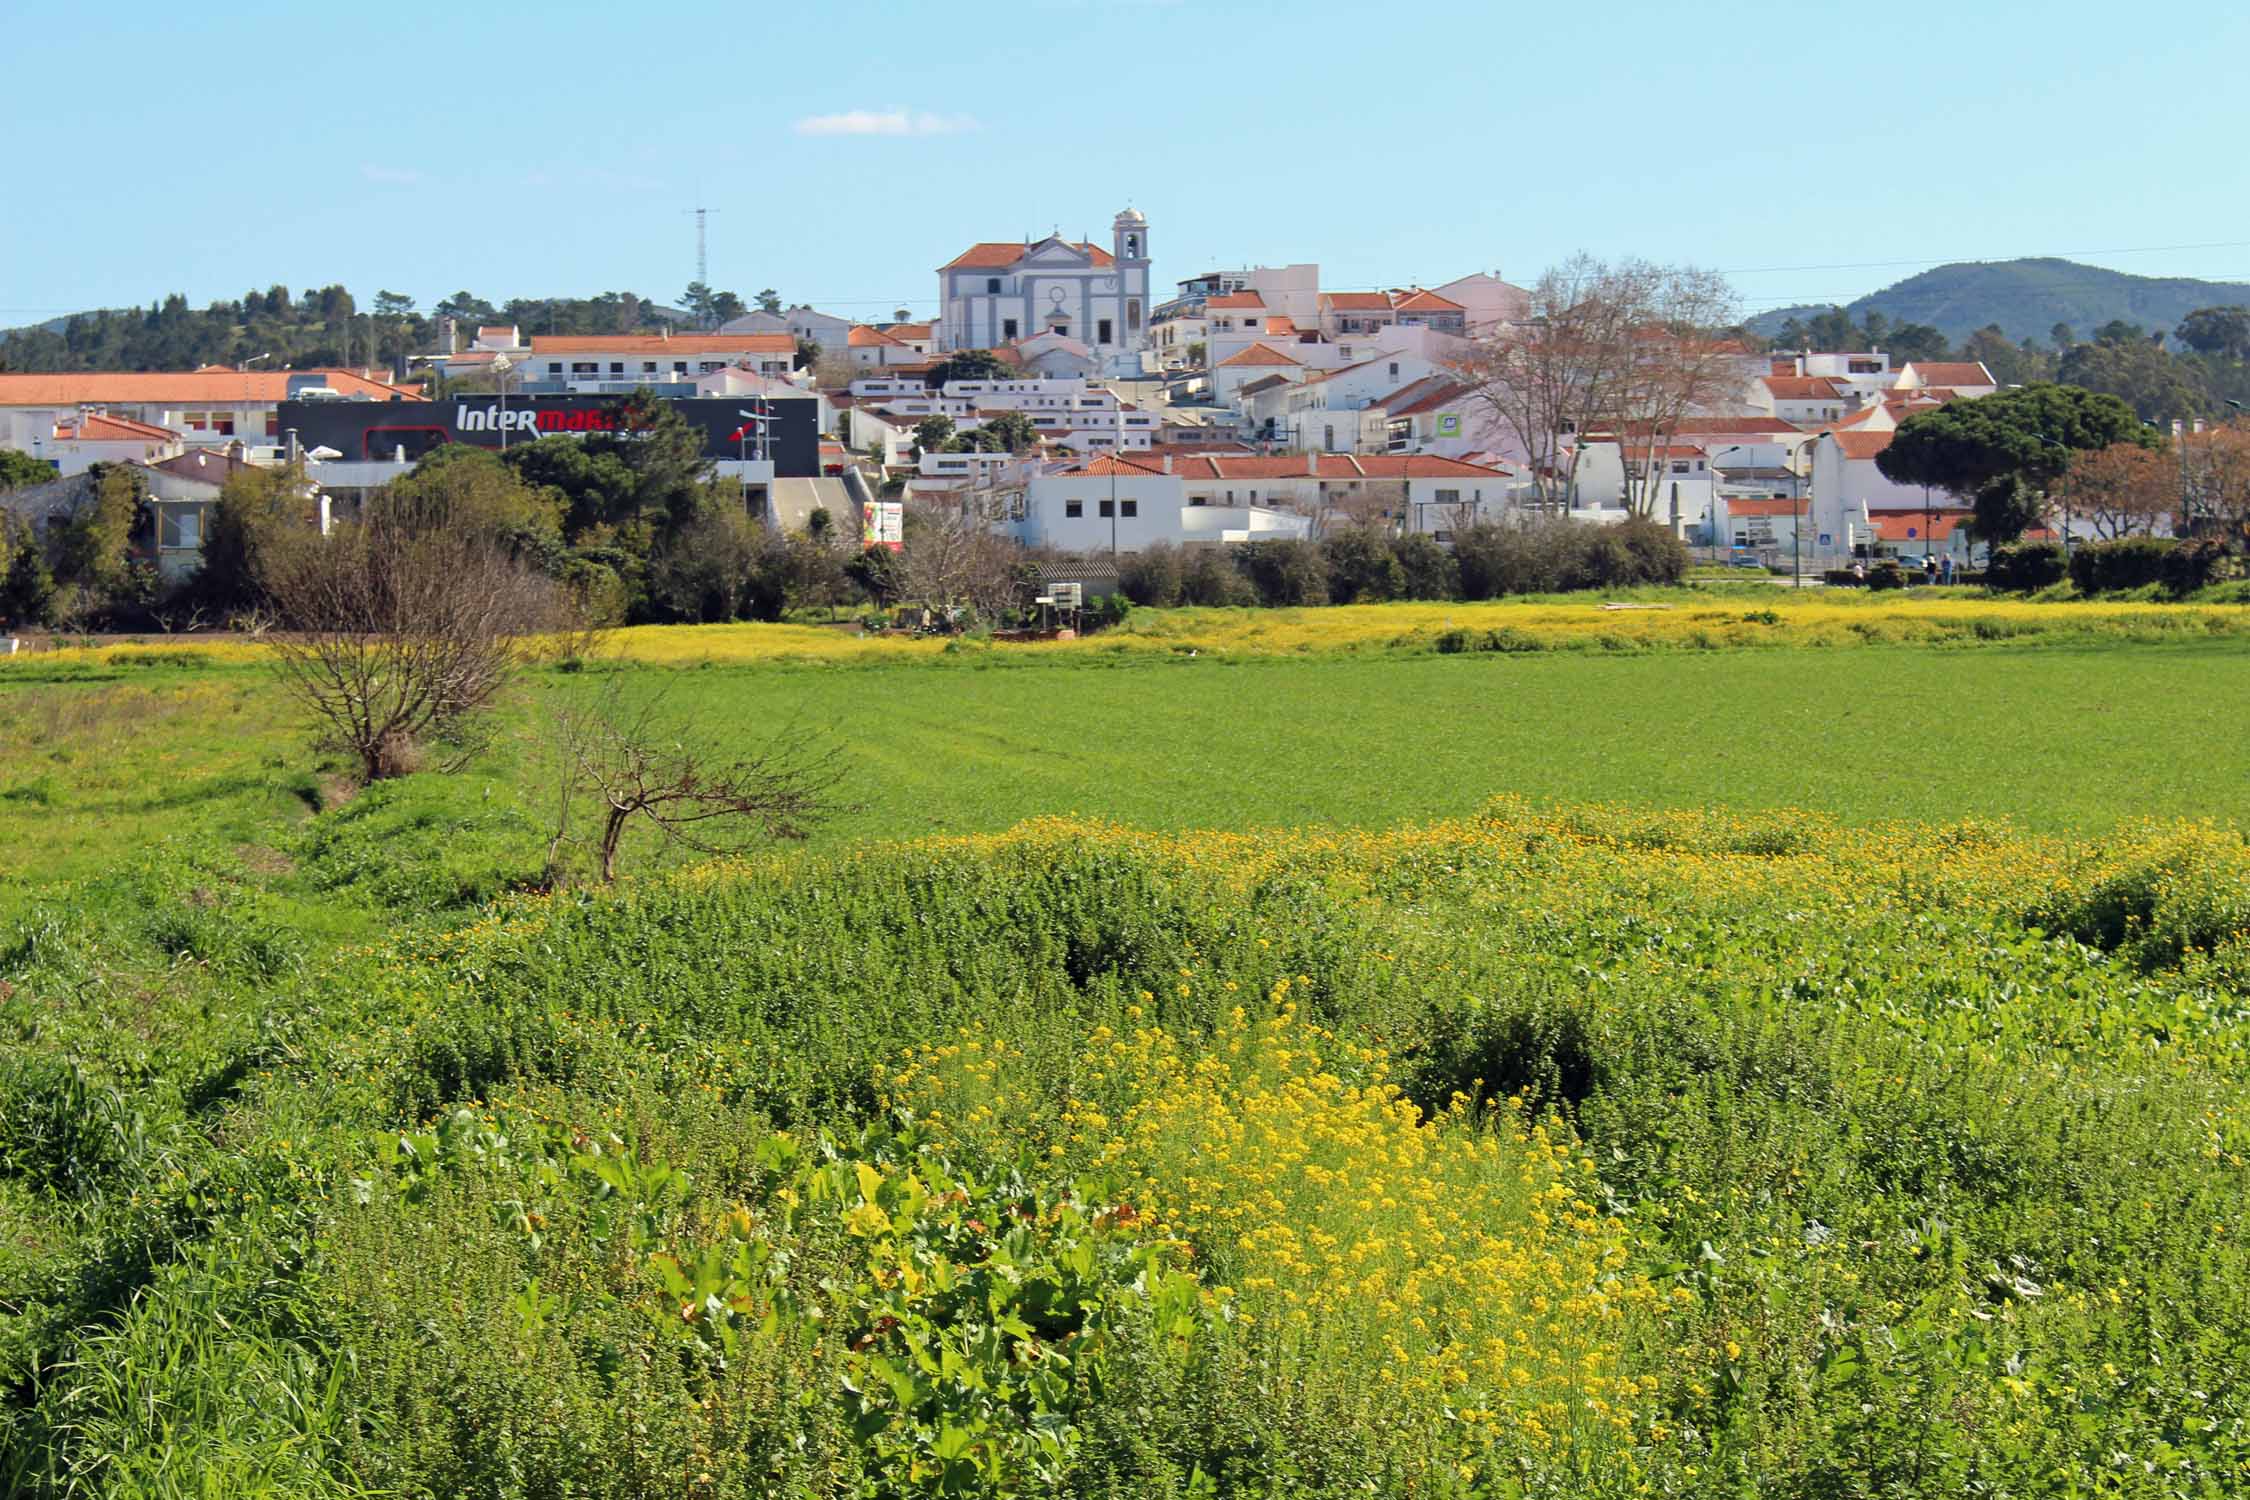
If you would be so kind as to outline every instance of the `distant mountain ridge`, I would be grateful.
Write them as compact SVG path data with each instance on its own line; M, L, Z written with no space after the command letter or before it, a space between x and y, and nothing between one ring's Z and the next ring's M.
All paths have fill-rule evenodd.
M1952 263L1929 269L1843 306L1856 322L1873 310L1895 325L1913 323L1931 325L1954 341L1996 322L2011 339L2048 341L2055 323L2068 323L2080 339L2114 318L2155 330L2173 328L2189 311L2208 306L2250 305L2250 282L2223 282L2191 278L2138 276L2056 258L2029 258L2005 261ZM1826 306L1802 306L1766 312L1748 321L1751 330L1770 337L1793 317L1803 320L1828 310Z

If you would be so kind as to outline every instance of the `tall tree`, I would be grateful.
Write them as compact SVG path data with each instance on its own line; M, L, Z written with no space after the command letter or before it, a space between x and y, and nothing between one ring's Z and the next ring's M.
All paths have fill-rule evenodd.
M1880 472L1897 484L1929 486L1962 497L1975 495L1996 480L2015 476L2041 491L2051 489L2070 464L2074 450L2099 450L2121 442L2152 448L2158 440L2123 401L2068 385L2039 384L2002 391L1980 399L1961 400L1906 418L1876 460Z
M766 288L756 294L755 301L759 309L770 314L778 314L782 312L781 297L775 289Z
M2250 358L2250 309L2238 305L2197 309L2187 314L2174 331L2174 338L2199 353L2220 355L2235 360Z
M2089 518L2098 536L2108 539L2151 534L2177 510L2179 498L2178 472L2170 456L2138 443L2117 443L2104 448L2075 452L2064 479L2071 511Z
M1583 436L1598 429L1645 438L1652 446L1669 438L1681 415L1719 397L1737 358L1716 335L1734 320L1731 296L1715 273L1632 261L1609 264L1582 253L1543 274L1529 292L1525 317L1471 341L1451 367L1484 410L1526 455L1540 502L1554 506L1570 494Z
M2191 370L2152 342L2139 338L2126 340L2101 340L2074 346L2061 361L2060 377L2072 384L2113 395L2129 403L2143 419L2154 421L2191 418L2203 414L2210 406L2208 395Z

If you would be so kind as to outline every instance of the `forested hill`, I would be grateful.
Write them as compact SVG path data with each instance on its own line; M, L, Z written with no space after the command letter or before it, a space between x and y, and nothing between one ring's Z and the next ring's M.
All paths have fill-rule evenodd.
M1995 324L2016 342L2032 338L2053 342L2056 325L2067 325L2081 337L2115 321L2151 329L2171 329L2192 310L2221 306L2250 306L2250 282L2221 282L2179 277L2144 277L2052 257L2004 261L1953 263L1933 268L1847 304L1843 310L1859 323L1872 311L1892 325L1918 324L1933 327L1954 341ZM1761 334L1774 337L1792 318L1805 323L1828 308L1808 305L1759 314L1748 326Z
M757 305L780 305L770 289L746 304L740 296L695 285L682 298L686 311L657 303L631 292L611 292L588 298L514 298L498 305L463 290L423 310L409 296L382 290L364 307L341 284L297 292L280 285L196 308L176 293L144 308L90 311L0 333L0 370L95 371L187 369L206 364L236 365L253 360L276 367L386 365L399 368L408 355L435 348L438 318L453 317L468 336L479 324L516 324L526 335L654 332L664 326L714 326Z

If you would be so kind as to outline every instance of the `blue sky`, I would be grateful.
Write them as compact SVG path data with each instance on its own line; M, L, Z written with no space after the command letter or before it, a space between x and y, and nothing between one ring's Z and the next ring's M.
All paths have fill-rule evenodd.
M1702 264L1730 272L1747 309L1849 298L1945 260L2059 253L2135 272L2250 280L2250 129L2231 70L2250 50L2250 7L1963 0L1939 6L1808 4L1270 4L1183 0L631 5L112 4L82 14L0 0L0 26L17 52L0 99L0 136L19 172L0 248L0 326L182 291L196 304L276 282L406 290L424 305L459 288L490 298L626 290L672 299L694 275L693 205L709 206L711 281L748 296L764 286L849 316L931 311L935 267L973 240L1106 230L1128 200L1149 216L1158 285L1217 266L1316 260L1333 288L1434 282L1493 266L1520 282L1572 250Z

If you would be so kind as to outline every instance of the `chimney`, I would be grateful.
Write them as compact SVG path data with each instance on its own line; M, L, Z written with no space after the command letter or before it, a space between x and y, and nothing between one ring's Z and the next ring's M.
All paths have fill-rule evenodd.
M1174 472L1173 459L1172 455L1166 453L1162 459L1163 471L1166 475L1170 475Z
M1319 478L1319 455L1315 452L1307 452L1307 467L1306 471L1307 477Z

